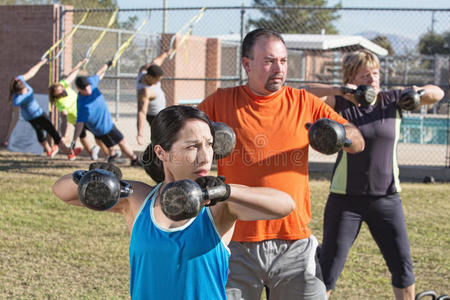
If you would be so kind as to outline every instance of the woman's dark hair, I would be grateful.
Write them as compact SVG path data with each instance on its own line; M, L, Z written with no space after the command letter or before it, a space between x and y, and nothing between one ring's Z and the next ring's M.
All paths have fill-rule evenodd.
M62 86L64 89L65 90L64 86L60 83L53 83L49 88L49 93L48 91L49 96L49 100L51 104L54 104L56 102L55 91L58 86Z
M242 51L241 56L253 59L253 47L258 37L263 36L267 38L276 39L280 40L284 44L286 43L281 35L281 34L273 30L269 29L262 28L258 28L248 33L245 37L242 44Z
M210 127L211 133L214 138L214 130L211 122L204 112L192 106L174 105L161 110L154 119L151 124L151 142L144 151L141 159L145 170L155 182L162 182L164 179L164 171L162 163L156 155L154 151L154 146L159 145L166 151L170 151L173 144L177 141L179 132L183 127L188 119L197 119L203 121Z
M9 89L9 100L11 103L14 93L19 93L22 89L26 87L24 82L21 80L17 78L13 78L10 82Z

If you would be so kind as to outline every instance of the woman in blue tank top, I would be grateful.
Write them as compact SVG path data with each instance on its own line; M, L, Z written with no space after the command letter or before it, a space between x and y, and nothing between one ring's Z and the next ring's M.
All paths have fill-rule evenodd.
M211 122L203 112L193 107L176 105L166 108L157 115L151 127L151 143L143 154L146 172L158 183L155 187L139 181L126 181L133 187L133 193L127 198L121 199L109 211L122 213L126 219L131 235L129 250L131 271L130 290L132 299L226 299L225 289L228 273L229 250L227 246L231 239L236 220L276 219L288 215L294 208L295 204L288 194L271 188L251 187L234 184L226 184L221 177L208 176L213 160L213 138L214 134ZM166 184L183 179L196 180L203 189L210 186L225 185L227 192L221 202L214 203L207 201L198 215L193 218L175 221L166 216L162 210L160 202L160 192ZM81 206L76 186L71 179L73 175L69 174L59 179L53 186L53 193L67 203Z

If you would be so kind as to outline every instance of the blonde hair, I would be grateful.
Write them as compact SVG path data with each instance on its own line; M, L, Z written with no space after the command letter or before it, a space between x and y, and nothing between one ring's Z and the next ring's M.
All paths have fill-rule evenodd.
M343 77L344 84L351 82L354 78L358 70L362 66L366 66L373 69L380 69L380 64L379 60L377 56L371 52L367 51L359 51L351 53L344 57L343 62L343 71L344 79Z

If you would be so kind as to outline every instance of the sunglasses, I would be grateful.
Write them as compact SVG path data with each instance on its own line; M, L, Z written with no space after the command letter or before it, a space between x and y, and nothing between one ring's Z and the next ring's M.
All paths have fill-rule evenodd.
M68 95L66 91L65 90L59 94L55 95L54 96L55 99L59 99L67 96Z

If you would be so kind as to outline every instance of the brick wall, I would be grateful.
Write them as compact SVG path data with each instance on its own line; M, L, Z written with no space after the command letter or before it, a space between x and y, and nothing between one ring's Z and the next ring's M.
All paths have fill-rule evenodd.
M4 44L0 49L0 107L0 140L2 144L6 136L11 116L12 104L8 101L9 89L9 83L12 78L18 75L23 74L39 61L41 57L45 52L58 38L59 19L59 5L40 5L36 6L26 5L19 5L15 6L0 6L0 39ZM29 83L37 93L47 93L49 80L49 65L44 65L35 77L30 80ZM55 62L53 70L56 71L56 64Z
M178 47L173 60L166 60L162 66L166 77L202 79L205 78L216 78L220 77L221 59L221 42L217 39L209 39L205 37L195 36L189 36L188 40ZM162 87L166 95L166 106L177 104L182 100L203 99L216 90L220 83L219 81L189 80L162 80ZM172 34L164 34L161 43L163 50L167 50ZM181 36L176 38L175 45L180 42Z

